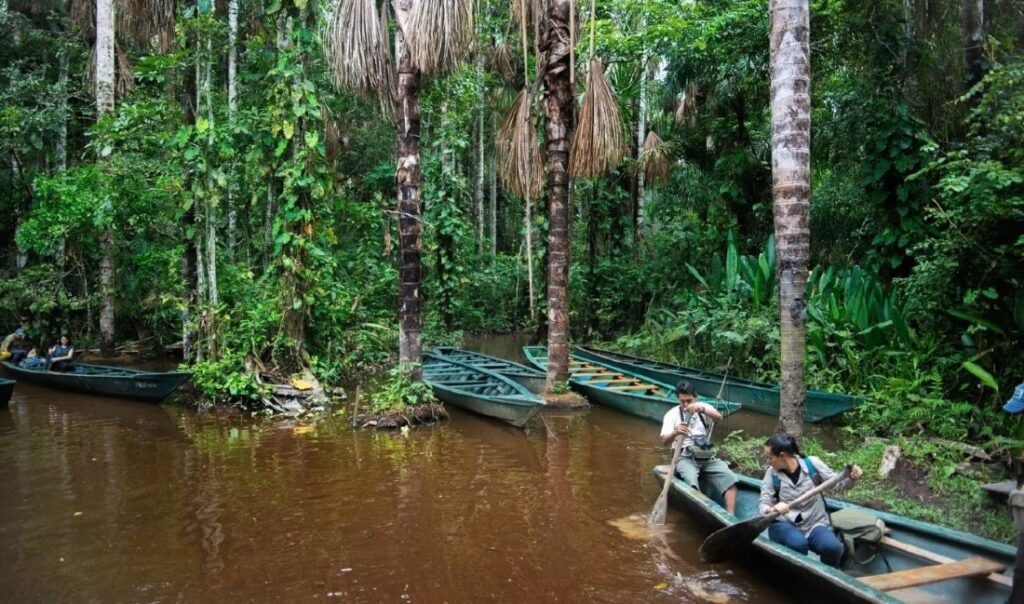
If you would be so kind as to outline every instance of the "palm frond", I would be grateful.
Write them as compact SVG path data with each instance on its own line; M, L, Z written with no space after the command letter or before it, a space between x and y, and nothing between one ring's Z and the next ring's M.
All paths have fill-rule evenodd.
M604 74L600 60L591 58L582 109L573 142L570 160L570 172L573 177L594 178L617 166L624 153L624 147L619 109L615 96Z
M385 17L378 11L375 0L339 0L329 18L324 32L326 57L331 69L332 78L338 87L356 92L364 96L377 99L383 112L388 114L392 111L396 78Z
M650 130L646 138L639 160L639 166L644 172L645 181L653 186L663 184L668 181L675 152L675 144L664 142L655 131Z
M474 39L474 0L427 0L413 3L407 22L403 29L414 65L424 74L446 74L457 70L462 60L466 55Z
M536 131L531 118L532 99L528 88L523 88L517 97L495 136L496 150L501 181L506 189L528 200L539 196L543 187L543 173L541 151L537 141Z
M697 86L692 82L688 82L685 89L680 95L677 107L675 113L676 122L680 124L687 123L691 125L695 122L696 118L697 102Z

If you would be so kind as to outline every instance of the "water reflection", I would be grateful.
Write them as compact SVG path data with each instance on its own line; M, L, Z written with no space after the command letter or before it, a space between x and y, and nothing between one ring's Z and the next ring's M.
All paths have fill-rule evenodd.
M550 431L537 424L527 432L453 409L451 422L408 433L352 431L346 417L278 422L231 413L196 413L182 409L67 395L19 385L12 406L0 418L0 476L6 507L0 521L0 589L7 600L23 602L311 601L379 602L576 601L782 602L786 599L745 566L708 568L696 560L696 550L706 533L672 510L668 531L652 539L629 539L612 521L648 511L659 490L649 471L666 456L656 437L657 426L597 406L584 413L547 415Z

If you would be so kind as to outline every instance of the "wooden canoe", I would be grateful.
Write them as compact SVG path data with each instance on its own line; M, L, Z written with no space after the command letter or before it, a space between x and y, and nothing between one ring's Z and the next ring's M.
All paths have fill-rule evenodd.
M586 346L574 347L572 354L581 359L613 367L628 374L652 379L673 385L682 379L692 381L701 393L717 393L725 376L721 374L670 364ZM724 399L742 404L744 409L778 417L780 408L780 391L777 385L728 376L722 395ZM860 398L846 394L807 390L805 420L814 423L839 415L861 402Z
M119 367L86 364L75 362L72 371L62 372L24 368L6 361L2 363L6 370L19 379L39 385L69 391L148 402L158 403L167 397L179 386L191 378L191 372L152 372Z
M605 405L626 413L660 423L666 412L677 404L673 386L637 376L631 376L607 367L591 363L575 358L570 358L570 386L588 399L591 403ZM528 346L523 348L526 358L539 369L546 370L547 362L547 349L541 346ZM740 405L729 401L700 397L700 401L712 405L724 415L728 415L740 409Z
M9 402L12 395L15 382L14 380L0 378L0 405L7 405Z
M429 351L440 357L495 372L522 385L535 394L539 394L543 392L546 386L546 374L531 367L503 359L468 350L452 347L436 347Z
M966 533L884 512L866 510L885 521L887 529L881 554L863 566L849 560L843 570L832 568L820 562L815 555L804 555L769 540L765 530L751 545L747 555L739 559L749 561L789 582L800 601L859 602L884 603L909 602L970 602L974 604L1004 604L1008 599L1015 556L1014 547ZM717 500L713 500L674 477L669 499L673 506L712 530L752 517L757 512L761 480L739 476L736 516L728 514ZM826 498L826 503L831 511L856 505ZM653 473L661 485L668 466L656 466ZM886 569L887 560L892 570Z
M430 385L436 397L443 402L503 421L517 427L522 427L544 407L544 401L518 383L495 372L443 357L430 351L423 354L424 381Z

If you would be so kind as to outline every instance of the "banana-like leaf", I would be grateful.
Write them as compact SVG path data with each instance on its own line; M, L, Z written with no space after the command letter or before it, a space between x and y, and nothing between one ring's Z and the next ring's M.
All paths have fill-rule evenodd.
M998 384L995 379L990 373L980 366L970 361L962 363L962 367L979 379L982 384L992 389L998 393Z

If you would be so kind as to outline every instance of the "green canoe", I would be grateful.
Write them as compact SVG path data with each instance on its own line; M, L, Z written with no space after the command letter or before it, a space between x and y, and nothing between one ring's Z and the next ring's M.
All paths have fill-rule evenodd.
M813 555L804 555L769 540L765 530L748 548L749 556L739 557L793 585L794 601L865 602L880 603L913 602L970 602L974 604L1005 604L1009 595L1016 548L970 534L873 510L865 510L884 520L888 530L880 554L863 566L849 560L841 571L825 565ZM672 505L713 531L757 514L761 481L740 475L735 516L728 514L720 504L674 476L670 497ZM857 505L825 499L830 511ZM668 465L654 467L654 475L661 485Z
M570 359L570 385L593 403L608 406L628 414L654 421L661 422L666 412L676 405L674 387L654 380L628 375L610 368L594 364L578 359ZM527 346L522 349L527 359L540 369L547 370L547 348L540 346ZM698 400L712 405L724 415L728 415L740 409L740 404L701 396Z
M574 347L572 354L577 358L612 367L631 375L649 378L673 385L683 378L693 382L701 393L717 393L725 376L721 374L655 361L586 346ZM764 414L778 416L780 411L780 395L778 386L746 379L728 376L722 395L724 399L742 404L744 409ZM840 414L860 403L863 399L850 395L809 390L806 394L805 421L815 423Z
M191 377L191 372L151 372L119 367L74 363L72 371L62 372L24 368L6 361L1 364L17 378L31 383L63 390L156 403L160 402Z
M423 356L423 367L424 379L431 387L436 397L445 403L504 421L516 427L522 427L544 407L544 401L518 383L495 372L449 359L432 352L425 352Z
M0 405L7 405L9 402L12 395L15 382L14 380L0 378Z
M435 347L429 352L448 360L452 360L486 370L493 371L522 385L532 392L538 394L542 393L546 386L546 374L533 368L521 364L476 352L453 347Z

